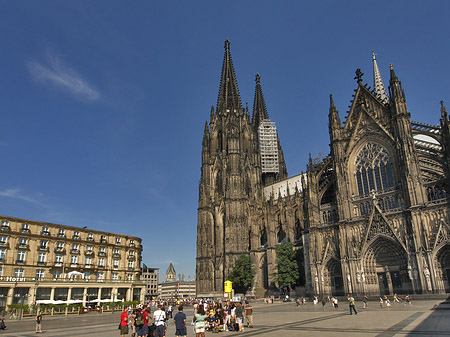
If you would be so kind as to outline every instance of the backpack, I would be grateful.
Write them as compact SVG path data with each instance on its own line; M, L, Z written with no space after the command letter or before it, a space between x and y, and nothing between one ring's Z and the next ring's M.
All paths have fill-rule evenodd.
M142 312L136 319L136 325L139 326L144 325L144 320Z

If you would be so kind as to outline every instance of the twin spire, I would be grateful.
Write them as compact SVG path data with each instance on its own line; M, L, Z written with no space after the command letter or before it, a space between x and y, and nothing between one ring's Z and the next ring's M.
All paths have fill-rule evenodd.
M223 64L218 98L217 107L218 111L226 111L226 109L239 111L242 111L242 106L237 82L230 51L230 41L227 39L225 42L225 52Z
M227 38L225 42L225 51L218 97L217 110L225 112L227 110L232 111L236 110L237 112L242 111L242 105L235 73L230 51L230 42ZM261 121L269 118L260 82L261 77L258 73L255 79L256 83L252 121L254 126L258 127Z

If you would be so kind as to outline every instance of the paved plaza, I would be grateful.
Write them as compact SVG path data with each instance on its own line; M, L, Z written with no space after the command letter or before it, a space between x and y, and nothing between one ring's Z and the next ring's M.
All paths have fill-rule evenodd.
M248 336L345 336L450 336L450 305L434 299L434 301L414 301L412 306L394 303L390 309L381 309L378 302L369 302L369 309L362 309L362 302L357 303L358 315L349 315L348 306L343 301L337 311L329 303L323 312L321 303L315 306L311 303L297 307L294 303L281 303L267 304L260 302L253 302L255 327L252 329L246 328L244 332L221 332L221 336L231 336L237 334ZM43 326L44 336L72 337L81 336L89 336L104 337L119 336L118 325L120 312L113 313L90 313L82 315L77 315L54 317L44 316ZM21 321L6 321L9 330L0 331L0 336L23 337L36 336L34 319L26 318ZM165 336L174 336L174 325L172 321ZM192 318L193 308L185 308L189 323ZM188 326L188 336L195 336L191 326ZM211 336L217 335L207 331L206 335Z

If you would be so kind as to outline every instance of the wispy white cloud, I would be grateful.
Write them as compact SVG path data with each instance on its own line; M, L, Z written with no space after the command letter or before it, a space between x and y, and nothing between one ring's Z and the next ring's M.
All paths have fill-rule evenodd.
M73 69L64 64L59 57L49 54L48 55L46 64L33 59L26 61L29 72L36 81L44 83L49 83L60 89L68 92L76 98L85 102L92 102L98 100L100 97L100 93L85 79Z
M7 189L3 191L0 191L0 195L1 197L5 197L22 200L36 205L44 206L41 195L37 196L32 196L25 194L21 191L21 189L16 188L14 189Z

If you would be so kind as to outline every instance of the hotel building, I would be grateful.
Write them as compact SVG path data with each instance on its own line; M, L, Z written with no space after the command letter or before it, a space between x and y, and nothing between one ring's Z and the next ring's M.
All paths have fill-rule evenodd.
M142 247L140 238L87 229L29 220L0 216L0 309L15 303L32 304L39 300L62 301L81 300L85 304L97 300L144 301L145 283L140 280L140 268Z

